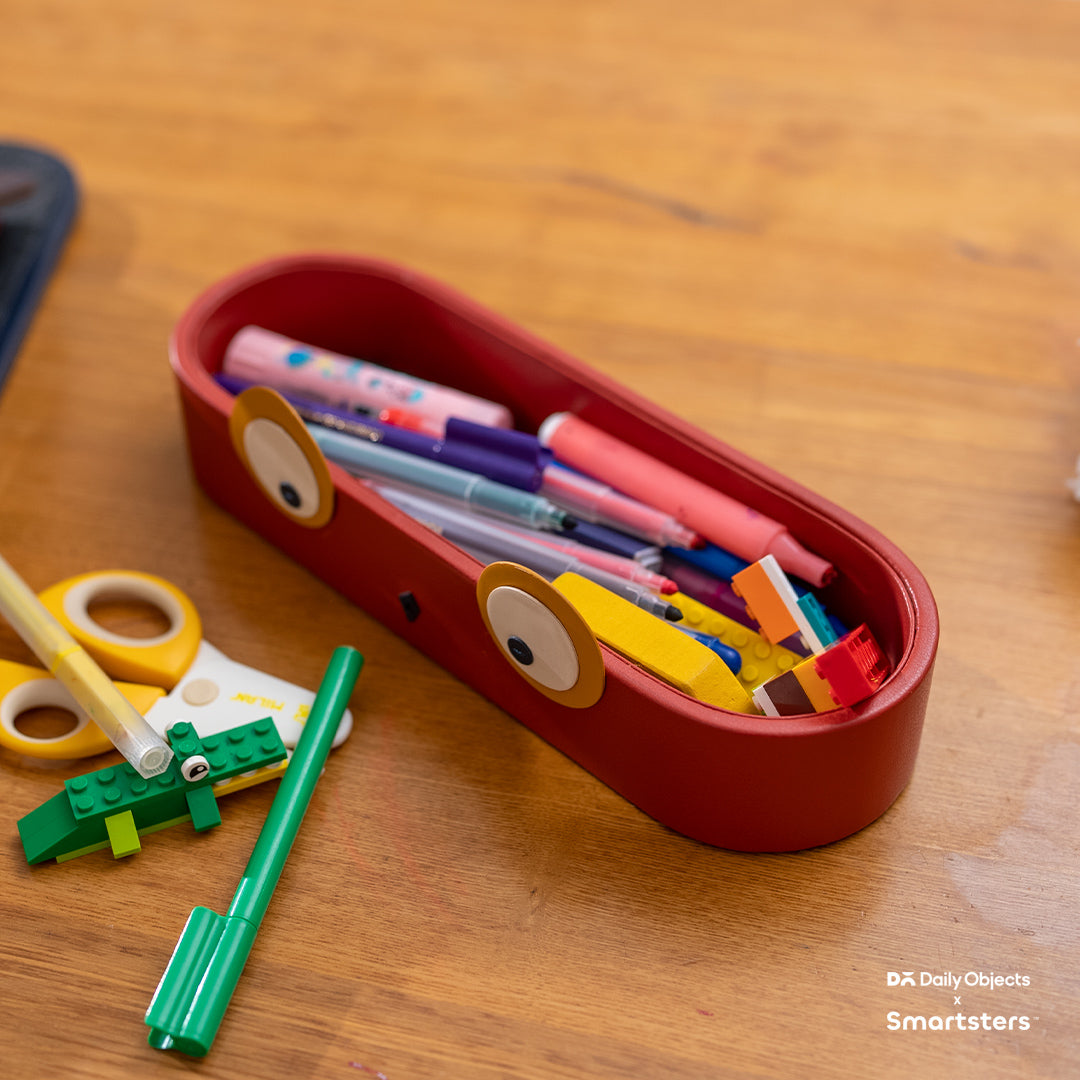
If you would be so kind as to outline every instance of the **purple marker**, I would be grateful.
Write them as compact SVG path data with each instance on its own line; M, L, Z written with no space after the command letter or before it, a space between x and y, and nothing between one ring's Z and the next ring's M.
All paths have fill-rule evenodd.
M756 623L747 615L744 601L735 594L729 582L721 580L695 565L666 551L662 564L665 575L676 581L681 592L710 608L748 627L756 629Z

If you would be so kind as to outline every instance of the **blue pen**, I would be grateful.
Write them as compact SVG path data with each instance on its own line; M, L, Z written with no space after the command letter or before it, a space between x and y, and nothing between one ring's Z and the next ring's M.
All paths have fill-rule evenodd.
M749 562L712 543L707 543L702 547L692 550L674 549L666 553L726 582L730 582L733 576L750 566ZM810 587L789 573L788 578L797 595L801 598L813 595ZM834 623L833 630L841 636L848 631L842 625L836 622L831 615L826 618Z
M725 644L716 636L693 630L688 627L680 625L678 629L707 647L723 659L733 674L738 674L742 665L742 656L736 649Z
M290 392L278 390L279 394L292 406L304 421L321 425L345 434L469 471L522 490L536 492L541 485L543 474L538 453L514 452L494 448L475 436L472 429L489 430L483 426L454 418L447 420L445 437L440 439L428 434L384 422L359 412L333 407ZM214 380L230 393L237 394L258 383L220 372Z
M733 576L750 566L749 562L714 544L708 543L701 548L690 550L681 550L671 553L693 566L724 581L729 582Z
M575 540L601 550L633 559L650 569L658 570L661 560L661 550L655 546L614 529L597 523L577 519L574 536Z
M388 480L448 498L470 509L550 531L560 531L575 527L576 520L541 496L492 481L480 475L432 461L383 445L368 442L309 422L306 426L317 444L327 458L354 473L371 478Z

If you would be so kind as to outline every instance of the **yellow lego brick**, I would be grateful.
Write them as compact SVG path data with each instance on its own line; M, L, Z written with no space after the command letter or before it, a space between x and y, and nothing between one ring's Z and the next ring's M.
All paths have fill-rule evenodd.
M273 765L268 765L250 772L242 772L236 777L231 777L227 780L219 780L213 787L214 797L219 799L223 795L230 795L234 792L242 792L245 787L252 787L256 784L261 784L268 780L276 780L283 774L288 766L287 756Z
M263 767L254 771L240 774L214 784L212 789L214 796L218 798L281 776L286 770L289 760L285 758L275 764Z
M817 673L815 666L817 656L812 656L796 665L793 672L813 706L816 712L823 712L837 708L838 704L833 697L829 683Z
M682 633L678 629L596 583L572 573L565 573L555 579L553 585L573 604L598 639L671 685L695 698L728 710L750 713L758 712L746 691L724 662L710 649Z
M692 629L715 636L724 644L734 648L743 661L737 678L744 686L752 690L772 678L792 669L804 660L801 656L781 645L774 645L754 630L680 592L664 598L683 612L685 625Z

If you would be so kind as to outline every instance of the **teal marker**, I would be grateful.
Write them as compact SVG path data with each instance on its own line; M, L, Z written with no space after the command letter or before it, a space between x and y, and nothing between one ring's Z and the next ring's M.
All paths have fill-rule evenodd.
M364 661L357 650L341 646L334 651L311 710L230 906L224 917L202 906L193 909L146 1013L150 1046L159 1049L173 1049L200 1058L208 1053L234 991L328 755L343 714Z
M356 474L398 483L448 498L469 509L497 516L535 528L555 532L571 529L576 522L569 514L543 497L490 480L478 474L432 461L398 450L352 437L309 422L307 428L327 459Z

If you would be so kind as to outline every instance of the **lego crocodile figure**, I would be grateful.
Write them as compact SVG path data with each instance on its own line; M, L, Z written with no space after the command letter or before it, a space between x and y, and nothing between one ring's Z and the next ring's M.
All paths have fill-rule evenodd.
M140 836L190 819L196 831L203 831L221 824L216 797L280 774L287 763L287 752L272 718L265 718L201 739L190 722L176 722L166 734L175 755L166 772L146 780L127 762L66 780L65 789L19 820L18 828L28 862L33 865L52 859L62 862L109 846L117 859L141 850Z

